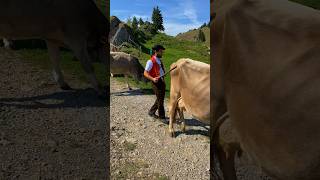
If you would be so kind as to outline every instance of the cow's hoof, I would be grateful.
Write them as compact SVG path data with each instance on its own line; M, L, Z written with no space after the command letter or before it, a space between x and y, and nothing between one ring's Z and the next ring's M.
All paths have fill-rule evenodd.
M181 124L180 127L181 128L181 132L185 133L186 131L186 125L185 124Z
M175 137L175 133L173 132L169 132L171 138L174 138Z
M65 84L59 87L63 90L72 90L72 89L69 85L65 83Z

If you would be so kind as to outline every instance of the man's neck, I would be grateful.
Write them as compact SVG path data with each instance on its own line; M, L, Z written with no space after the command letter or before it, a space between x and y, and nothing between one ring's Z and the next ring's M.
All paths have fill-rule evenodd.
M159 58L157 54L154 54L155 57L160 59L160 56Z

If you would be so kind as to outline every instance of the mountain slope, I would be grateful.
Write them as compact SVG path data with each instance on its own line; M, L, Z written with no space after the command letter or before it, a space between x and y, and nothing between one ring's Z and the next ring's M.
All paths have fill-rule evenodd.
M192 29L194 30L190 30L187 32L178 34L176 37L177 38L181 40L193 41L197 41L195 39L196 36L197 38L199 31L199 29ZM204 32L206 41L205 42L206 46L210 47L210 28L208 27L204 27L200 29Z

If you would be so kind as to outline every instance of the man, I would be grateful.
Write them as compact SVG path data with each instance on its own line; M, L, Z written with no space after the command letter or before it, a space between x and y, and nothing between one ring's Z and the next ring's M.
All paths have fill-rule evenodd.
M152 117L156 118L165 119L164 101L165 95L165 84L164 77L161 77L164 75L165 71L163 64L161 60L163 54L165 49L163 46L159 45L155 45L152 49L153 50L153 54L150 60L147 61L144 73L144 76L152 82L152 86L155 94L157 98L154 104L150 109L148 114ZM157 117L154 113L158 110L158 111L159 116Z

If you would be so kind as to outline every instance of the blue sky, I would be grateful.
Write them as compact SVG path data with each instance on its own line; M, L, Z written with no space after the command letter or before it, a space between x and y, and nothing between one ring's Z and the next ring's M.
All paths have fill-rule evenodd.
M151 18L153 7L159 6L164 20L165 33L174 36L181 32L185 32L191 29L198 28L204 23L208 23L210 18L210 0L110 0L110 15L117 16L121 20L126 22L127 18L135 16L139 18L141 17L144 21L151 21Z

